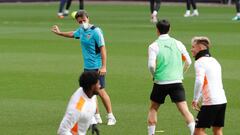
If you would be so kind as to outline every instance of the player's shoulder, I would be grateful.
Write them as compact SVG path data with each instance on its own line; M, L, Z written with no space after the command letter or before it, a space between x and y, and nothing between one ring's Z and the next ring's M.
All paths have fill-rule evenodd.
M84 88L80 87L76 90L76 93L82 94L83 93L83 89Z
M205 65L209 65L210 64L212 60L211 59L213 58L209 57L202 57L198 59L195 61L195 66L198 67L205 67Z
M102 31L100 27L93 25L90 27L91 30L96 31Z
M158 45L157 41L155 41L151 43L148 48L151 49L158 49L159 48Z
M92 25L94 26L91 26L90 30L91 28L92 32L97 34L97 35L101 34L102 36L103 32L102 29L99 27Z
M176 43L178 46L182 48L183 46L185 49L185 46L182 41L178 40L174 38L172 38Z

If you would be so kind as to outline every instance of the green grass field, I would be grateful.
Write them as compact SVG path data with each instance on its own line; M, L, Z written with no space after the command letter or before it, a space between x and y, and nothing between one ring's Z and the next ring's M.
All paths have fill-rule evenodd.
M83 62L78 40L69 39L56 36L50 31L51 25L58 24L63 31L75 30L79 25L71 18L59 19L56 16L59 3L26 3L4 4L0 3L0 135L52 135L56 134L59 124L64 114L69 99L73 92L77 89L78 85L77 79L83 68ZM147 114L149 103L149 96L152 85L151 77L147 67L147 51L148 45L156 39L156 31L154 25L150 23L149 8L147 4L140 4L136 5L127 3L115 4L102 4L86 3L85 7L89 13L92 23L102 28L104 32L108 53L108 59L107 90L111 98L114 113L118 120L116 126L110 127L105 124L100 125L101 135L147 135ZM185 4L167 4L163 3L159 14L159 18L166 18L171 22L172 30L170 35L182 41L190 52L190 42L192 37L198 35L203 35L208 36L211 40L213 45L211 51L212 55L219 60L222 66L224 87L227 95L228 102L224 132L225 135L239 135L240 109L239 95L240 73L239 69L240 65L240 22L230 21L235 14L235 7L231 6L220 6L199 5L200 16L192 18L184 18ZM165 132L155 134L170 135L188 135L188 130L183 119L174 104L173 105L168 97L166 103L159 109L157 130L164 130ZM186 91L187 99L189 106L193 97L194 74L193 65L185 77L184 83ZM100 110L105 123L106 112L100 100ZM75 3L70 9L77 9L79 3ZM194 110L190 109L195 117L197 113ZM210 129L207 131L208 135L212 134Z

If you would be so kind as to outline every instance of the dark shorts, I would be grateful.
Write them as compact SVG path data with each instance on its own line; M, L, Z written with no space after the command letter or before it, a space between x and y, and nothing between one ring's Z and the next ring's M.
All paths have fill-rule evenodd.
M197 116L196 122L196 126L194 127L199 128L210 128L211 126L216 127L224 127L224 123L226 107L226 104L219 104L221 105L216 105L202 106Z
M166 84L162 85L156 84L154 83L152 91L150 98L151 100L160 104L163 104L167 95L169 95L171 99L171 101L175 103L183 101L185 101L185 93L182 83Z
M100 75L99 77L99 81L101 86L100 89L104 89L105 87L105 75ZM84 73L86 71L94 71L98 72L99 69L84 69Z

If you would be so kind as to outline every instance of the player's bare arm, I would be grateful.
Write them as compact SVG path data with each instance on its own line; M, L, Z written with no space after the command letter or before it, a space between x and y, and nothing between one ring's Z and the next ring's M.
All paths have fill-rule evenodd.
M100 49L102 60L102 66L99 71L100 75L105 75L107 71L106 68L106 58L107 60L106 50L105 46L101 46Z
M73 38L74 36L73 35L73 31L65 32L61 32L58 26L56 25L52 26L52 27L51 31L56 34L64 37Z

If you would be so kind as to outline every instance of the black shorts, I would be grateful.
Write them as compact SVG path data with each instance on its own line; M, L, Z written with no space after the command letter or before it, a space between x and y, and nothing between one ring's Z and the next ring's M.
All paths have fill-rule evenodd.
M100 89L104 89L105 87L105 75L100 75L99 77L99 81L101 86ZM98 69L84 69L84 73L86 71L94 71L98 72L100 70Z
M195 127L198 128L210 128L211 126L216 127L224 127L224 123L226 107L226 104L222 104L218 105L213 105L203 106L201 107L199 112L197 116L196 123Z
M175 103L183 101L185 101L185 93L182 83L166 84L162 85L156 84L154 83L152 91L150 98L151 100L160 104L163 104L167 95L169 95L171 99L171 101Z

